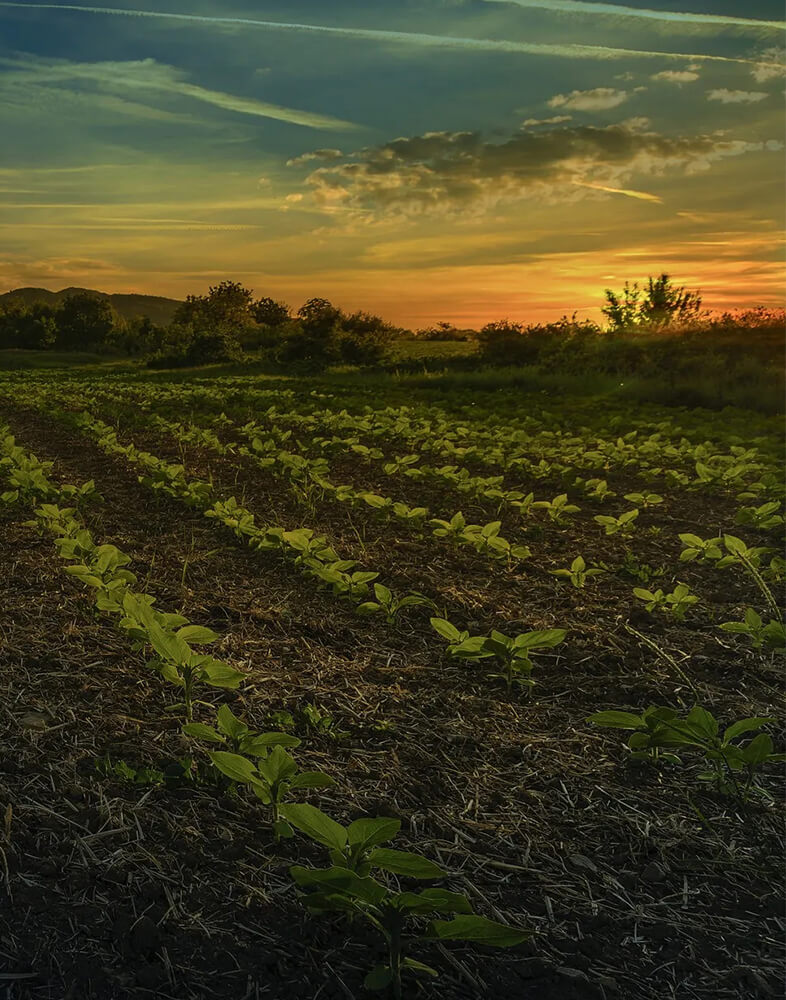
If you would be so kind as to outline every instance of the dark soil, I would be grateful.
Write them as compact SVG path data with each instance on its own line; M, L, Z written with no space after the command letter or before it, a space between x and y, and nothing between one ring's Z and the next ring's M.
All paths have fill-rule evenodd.
M134 471L51 419L7 408L0 413L26 448L55 462L59 482L95 481L106 502L85 512L94 536L122 547L157 604L221 632L220 652L248 673L242 692L210 695L261 728L276 709L294 713L303 745L295 752L304 767L324 769L338 781L319 801L339 821L383 813L403 820L397 847L421 851L450 870L449 887L470 893L479 912L537 930L534 942L508 952L416 943L412 953L440 970L438 982L410 983L408 995L426 1000L470 998L719 1000L779 996L783 926L780 825L774 808L738 805L700 786L692 768L658 770L626 761L619 735L584 723L592 710L692 702L681 677L624 629L633 582L614 575L579 592L544 573L582 552L588 562L620 560L625 545L587 528L591 508L567 528L548 526L532 541L533 564L508 573L472 555L450 552L325 504L305 515L283 484L248 466L240 472L201 450L187 453L189 472L212 475L223 495L243 494L262 522L308 523L401 589L421 589L483 628L568 627L566 644L538 658L532 696L512 694L480 668L447 661L423 611L392 628L328 597L275 553L253 553L203 516L141 487ZM0 507L0 895L0 995L12 1000L165 998L356 997L379 952L365 928L307 917L286 871L292 862L324 864L322 852L301 839L274 845L263 806L207 784L134 785L98 772L100 758L165 769L190 750L168 705L173 695L62 568L53 546L22 524L28 512ZM718 614L752 599L748 584L708 568L679 566L680 577L703 597L703 607L680 626L640 612L630 622L677 658L724 722L746 715L783 715L778 674L770 662L717 631ZM702 510L673 498L647 520L664 532L633 542L639 559L675 570L679 530L711 535L732 501L721 496ZM310 703L332 717L334 735L309 730L302 711ZM146 442L165 455L164 440Z

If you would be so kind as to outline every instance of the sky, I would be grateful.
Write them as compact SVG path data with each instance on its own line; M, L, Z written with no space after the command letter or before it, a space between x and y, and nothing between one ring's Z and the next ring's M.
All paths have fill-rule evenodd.
M784 26L782 2L764 0L647 0L644 4L572 0L185 0L114 0L111 6L0 1L0 290L32 284L53 289L69 286L185 297L229 277L295 308L314 295L348 309L365 309L412 329L442 321L474 326L496 319L541 321L572 313L597 318L605 289L665 271L701 293L712 310L784 303Z

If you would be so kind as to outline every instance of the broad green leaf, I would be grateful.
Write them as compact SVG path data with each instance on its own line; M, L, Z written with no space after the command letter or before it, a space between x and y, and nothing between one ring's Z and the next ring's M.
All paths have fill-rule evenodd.
M470 941L496 947L510 947L520 944L532 937L532 932L522 930L473 914L464 914L447 921L436 920L431 922L428 934L441 940L459 940Z
M434 879L444 877L446 873L437 865L431 861L416 854L392 849L378 848L371 853L368 860L373 864L391 873L418 879Z
M325 788L334 786L336 782L333 778L323 772L313 771L298 772L292 779L289 786L293 789L318 788Z
M452 623L445 619L434 617L429 620L435 631L444 638L452 642L460 641L461 637L461 633Z
M190 737L216 743L225 743L224 737L211 727L201 723L188 723L182 727L182 732Z
M772 753L774 748L772 739L767 733L761 733L755 737L751 741L742 751L744 759L747 764L752 766L766 761Z
M179 638L189 643L198 645L211 643L221 638L217 633L207 627L195 625L186 625L178 630L177 635Z
M368 849L390 841L397 835L401 826L401 820L385 817L363 818L353 821L347 828L348 843L353 846L361 845L363 849Z
M226 703L222 704L217 713L217 726L220 731L231 738L237 740L244 736L249 731L247 726L240 721L234 714L229 706Z
M242 783L250 783L258 780L259 776L252 762L239 755L224 751L209 752L209 757L213 763L221 772L234 781Z
M286 804L281 807L281 813L294 827L314 840L329 848L337 850L343 850L347 843L347 833L346 829L317 808L307 803L300 804Z
M724 743L734 739L738 736L744 733L759 729L763 726L774 723L776 721L774 717L749 717L751 718L742 719L726 728L724 732Z

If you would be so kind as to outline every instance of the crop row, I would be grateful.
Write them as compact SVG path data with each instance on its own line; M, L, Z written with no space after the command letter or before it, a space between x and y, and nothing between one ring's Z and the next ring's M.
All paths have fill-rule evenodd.
M305 906L314 913L356 914L376 928L387 946L387 961L372 968L365 981L369 989L391 989L394 998L402 996L402 972L437 975L435 970L407 956L407 932L418 925L417 918L438 914L426 926L425 937L437 941L473 941L501 947L517 945L531 935L527 932L475 914L466 895L437 887L405 892L388 875L428 881L445 879L446 871L420 855L383 846L397 835L401 822L385 817L361 818L344 827L311 803L291 801L301 790L330 788L335 782L325 773L302 771L289 751L301 741L287 733L254 731L235 716L226 704L218 708L213 724L193 721L193 711L201 686L236 690L245 678L241 670L194 647L214 645L221 637L211 629L191 623L182 615L157 609L153 595L139 590L136 576L127 568L132 558L111 543L97 544L78 511L82 505L100 499L92 481L81 485L56 485L50 477L52 463L42 462L19 446L6 428L0 428L0 464L10 489L1 495L2 503L34 504L34 520L25 523L41 533L51 535L69 574L91 592L96 610L109 617L135 650L146 654L146 666L182 692L183 733L201 745L224 747L206 751L217 777L249 790L268 810L275 839L294 836L296 829L327 849L330 863L325 869L294 865L290 872Z

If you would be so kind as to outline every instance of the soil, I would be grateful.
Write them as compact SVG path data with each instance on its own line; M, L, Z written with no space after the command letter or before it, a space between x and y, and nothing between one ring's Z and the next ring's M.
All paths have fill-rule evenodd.
M630 610L632 581L615 572L579 591L547 574L581 552L589 564L620 562L627 543L599 534L590 504L570 526L540 526L529 539L533 559L511 572L327 503L305 513L283 483L256 469L193 448L186 454L189 473L212 477L222 495L242 495L262 523L308 524L398 589L438 596L474 629L568 627L570 641L537 657L533 692L511 694L482 668L449 661L423 610L417 608L394 629L329 597L276 553L253 552L204 516L140 486L135 471L50 417L6 407L0 413L20 442L42 459L53 459L58 482L94 480L105 501L85 511L95 538L119 545L159 605L221 632L220 654L246 671L242 691L210 694L257 727L271 729L270 714L284 709L295 716L301 766L328 771L338 782L319 803L342 823L363 815L390 815L403 821L396 847L422 852L449 870L448 888L469 893L479 913L535 930L533 941L509 951L414 943L411 954L440 970L439 980L409 980L407 996L433 1000L466 998L704 1000L777 996L782 978L781 826L775 807L737 804L686 776L686 768L656 769L627 760L620 734L586 725L586 716L602 708L691 703L691 692L665 661L625 630L626 619L674 656L721 719L784 714L777 667L717 630L720 613L753 600L748 582L708 567L679 565L678 530L708 535L735 509L731 496L703 505L675 493L641 520L663 530L630 542L641 561L672 568L703 597L702 607L681 624ZM342 998L364 995L362 980L382 952L365 927L307 915L291 886L291 863L324 864L322 851L300 838L275 844L260 803L209 784L176 780L176 762L191 749L168 705L172 694L62 568L50 539L36 536L20 507L0 508L0 996L15 1000ZM135 785L98 769L105 759L159 769L172 777L160 785ZM161 435L133 439L164 457L179 454ZM333 725L316 732L303 713L313 704ZM453 512L456 499L434 492L419 502ZM621 494L642 485L632 478L609 484ZM777 774L764 780L775 794Z

